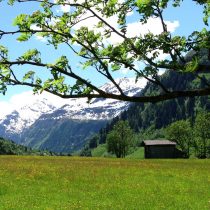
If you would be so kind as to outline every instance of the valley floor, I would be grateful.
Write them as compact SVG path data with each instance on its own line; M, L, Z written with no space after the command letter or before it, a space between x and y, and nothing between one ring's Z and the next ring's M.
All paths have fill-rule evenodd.
M192 159L186 160L126 160L111 158L90 158L68 157L6 156L0 156L0 210L31 210L38 209L45 210L84 209L133 210L154 210L158 209L177 210L204 210L210 209L210 160L196 160Z

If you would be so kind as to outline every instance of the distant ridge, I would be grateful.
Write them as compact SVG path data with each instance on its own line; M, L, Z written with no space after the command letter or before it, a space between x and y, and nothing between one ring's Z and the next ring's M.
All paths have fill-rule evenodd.
M106 124L106 122L119 115L123 111L128 108L130 103L128 102L117 101L112 99L94 99L88 104L86 99L67 99L62 100L59 98L55 98L57 104L54 104L54 101L47 97L39 100L38 99L29 105L25 105L15 110L9 114L1 118L0 119L0 136L11 139L17 143L29 146L38 149L49 149L58 152L67 152L72 151L81 147L89 136L96 132ZM134 78L123 78L121 79L117 79L116 81L127 95L136 95L143 89L146 84L145 80L141 79L136 83ZM106 83L100 88L117 94L117 90L112 83Z

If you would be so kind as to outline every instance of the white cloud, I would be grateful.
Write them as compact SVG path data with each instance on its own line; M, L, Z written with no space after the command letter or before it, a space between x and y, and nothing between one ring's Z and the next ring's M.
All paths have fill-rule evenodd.
M41 28L34 24L30 26L30 29L33 30L41 31Z
M60 21L60 20L55 18L47 19L46 17L45 21L49 24L47 25L54 26L55 26L56 23ZM47 38L45 37L43 37L37 34L35 34L35 39L42 42L47 42ZM30 26L30 29L33 30L42 32L42 28L38 26L35 24L34 24Z
M70 12L70 5L64 4L58 7L60 8L56 10L58 12L56 13L65 12ZM54 0L54 3L58 3L58 0ZM64 1L67 3L71 2L67 0L68 1Z
M60 5L59 9L57 9L58 14L60 12L65 12L63 13L70 12L71 8L72 7L68 4L79 3L77 4L82 4L86 2L86 0L77 0L75 3L75 0L65 0L63 5ZM123 4L125 0L118 0L118 3L122 4L122 2ZM57 3L58 1L59 0L54 0L54 3ZM102 4L101 4L102 6L104 5ZM131 15L130 13L129 15Z
M127 13L127 17L130 16L134 15L134 13L135 12L131 11Z
M64 4L59 6L59 9L57 9L58 14L60 12L66 13L70 12L71 8L72 7L68 4L73 3L77 3L81 4L85 2L85 0L77 0L76 2L73 0L68 0L64 1ZM59 0L54 0L54 3L57 3L58 1Z
M145 25L140 22L141 21L129 23L127 25L127 34L126 34L129 38L142 35L143 37L146 33L150 32L156 35L161 33L163 30L160 18L158 18L150 17ZM89 17L93 15L90 11L86 11L86 13L85 13L79 17L78 18L78 23L74 25L73 29L77 31L80 27L85 26L89 28L89 30L94 30L94 31L102 34L102 36L103 36L105 32L105 29L109 28L107 26L103 28L97 28L97 25L100 20L96 17ZM121 43L123 40L123 38L115 33L111 33L111 37L107 38L104 37L104 44L113 44L115 45ZM117 14L113 16L108 18L103 17L104 20L110 25L114 28L120 31L119 27L120 27L118 23L117 24L118 19ZM165 23L167 26L168 31L172 33L179 27L179 21L176 20L172 21L165 20ZM67 3L75 3L75 1L73 0L67 0L63 2L65 3L64 4L59 6L59 9L57 9L57 12L70 12L71 9L69 4ZM46 39L40 36L37 36L36 39L42 41L46 41ZM50 25L54 25L58 20L54 19L49 22ZM93 9L94 12L101 17L102 16L100 12L95 9ZM76 3L80 3L81 4L85 2L87 0L77 0ZM129 16L133 16L134 14L135 13L131 12L126 15ZM38 26L33 26L33 28L39 30ZM123 0L119 0L118 3L122 3L125 1ZM53 0L56 4L59 0ZM101 4L101 7L103 7L103 4ZM65 4L66 1L67 4Z
M131 38L132 37L138 36L140 35L144 36L146 34L150 32L154 34L155 35L157 35L163 32L162 23L161 25L161 20L158 18L149 18L147 22L148 23L143 24L140 22L135 22L128 24L127 31L127 36ZM175 20L176 21L165 21L165 23L169 32L174 32L179 25L179 21Z
M142 62L138 61L134 61L133 65L134 63L134 68L138 69L139 70L143 70L143 69L145 66ZM121 73L125 75L129 73L130 69L129 71L129 68L125 68L123 66L120 70ZM131 57L133 55L129 54L128 53L128 57Z
M143 36L148 33L150 32L154 34L155 35L157 35L163 32L161 21L159 18L152 18L152 17L148 19L147 23L143 24L140 22L136 22L128 23L127 26L127 32L126 36L130 38L138 36ZM99 32L103 35L105 30L101 28L96 27L99 21L99 19L95 17L90 17L92 14L88 12L82 16L81 19L88 18L86 19L81 21L74 26L75 31L76 30L83 26L85 26L94 31ZM104 38L104 43L114 44L115 45L121 43L123 40L123 38L115 33L112 33L110 38ZM167 26L168 31L172 33L179 27L179 21L175 20L176 21L167 21L166 19L165 23ZM104 18L105 21L114 28L118 30L119 32L119 26L117 22L118 18L117 15L108 18ZM95 11L94 12L100 16L101 16L99 12Z
M48 40L44 37L40 36L36 34L35 37L35 39L42 42L46 42ZM32 25L31 25L30 29L33 30L41 31L42 29L34 24Z
M74 27L75 30L79 29L80 27L85 26L89 28L91 30L95 29L95 30L99 32L100 31L102 30L96 27L100 20L96 17L92 17L89 16L94 16L93 15L90 11L87 11L86 13L82 15L80 19L83 21L78 22ZM105 18L103 17L104 20L113 27L116 28L118 27L117 19L118 21L118 19L116 15L113 16L108 18ZM101 13L96 10L92 10L99 16L101 16ZM88 16L89 17L90 17L89 19ZM86 19L87 17L88 19Z
M0 100L0 108L1 110L0 115L0 119L10 113L14 110L14 107L12 106L13 105L7 102L3 101L1 102Z
M143 36L149 32L155 34L153 35L157 35L163 32L161 21L159 18L149 18L146 24L142 24L141 22L136 22L128 24L127 31L128 31L127 35L129 38L137 36ZM166 19L165 23L169 32L173 33L179 26L179 21L175 20L176 21L167 21ZM157 59L158 60L162 60L168 57L168 54L164 54L163 51L159 50L155 50L160 53ZM152 55L152 53L150 53L146 56L151 57Z
M35 35L36 40L43 42L47 42L47 39L44 37L37 35Z
M22 108L23 107L27 105L28 106L32 105L33 104L37 101L39 101L43 99L47 99L47 101L51 103L54 106L59 107L63 106L66 102L65 100L54 95L46 92L44 92L41 94L33 94L33 91L27 91L12 96L9 101L0 101L0 109L3 110L0 114L0 119L13 111L13 110Z
M26 92L25 92L15 95L11 97L9 103L14 106L18 108L24 106L24 105L33 103L37 98L37 95L33 95L33 92L32 91L28 91Z
M122 74L126 75L128 73L129 69L125 68L122 68L121 71Z
M52 94L45 92L45 91L41 94L34 94L33 91L28 91L12 96L9 102L10 104L14 105L19 108L24 106L27 105L33 104L37 101L44 99L46 99L50 102L54 104L53 105L58 107L62 105L64 100L63 99L56 96Z
M65 13L70 12L70 5L61 5L60 8L61 11Z
M159 54L157 58L156 57L155 61L167 59L165 58L169 57L169 54L163 53L163 50L155 50L147 54L147 57L151 58L153 55L153 53L158 52Z

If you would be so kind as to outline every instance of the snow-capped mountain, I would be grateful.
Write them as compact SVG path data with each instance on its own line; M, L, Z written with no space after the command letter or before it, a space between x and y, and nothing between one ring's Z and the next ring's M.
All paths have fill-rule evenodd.
M112 99L94 99L89 103L87 103L87 99L62 99L45 93L39 97L37 95L35 99L30 96L28 101L26 96L24 99L24 103L20 106L16 108L10 113L5 116L2 114L0 117L0 136L14 140L16 142L32 146L37 145L37 143L32 144L31 142L36 142L36 138L44 138L47 136L46 129L42 129L43 135L42 137L38 135L35 139L36 132L40 133L40 124L42 128L43 128L43 123L47 126L53 122L53 126L50 126L55 128L56 124L62 123L71 120L71 122L82 121L88 122L99 121L103 122L101 126L104 125L104 122L118 115L129 106L128 102L117 101ZM125 78L116 80L117 84L122 88L126 95L134 95L140 92L145 85L146 84L144 80L141 80L137 83L135 83L135 79L131 78ZM117 94L117 90L112 83L107 83L101 87L102 90ZM91 132L97 132L94 128ZM37 147L38 149L41 145L39 143ZM32 131L33 135L28 133ZM99 125L96 129L100 129ZM28 136L31 136L29 141ZM50 132L48 129L48 134ZM87 137L89 133L85 136Z
M97 99L93 99L90 103L87 103L87 99L83 98L85 99L72 99L66 100L64 105L58 109L56 109L56 112L59 111L59 115L54 114L57 119L66 118L82 120L107 120L112 118L118 115L129 106L129 102L118 101L113 99L105 99L101 98ZM135 95L141 91L141 89L146 85L145 80L141 80L137 83L135 83L135 79L133 78L124 78L122 79L118 79L116 80L117 84L121 87L125 94L130 96ZM107 83L101 87L101 89L107 92L118 94L118 91L115 86L111 83Z
M48 103L47 99L41 99L43 100L39 100L35 101L32 105L26 105L17 109L17 110L12 111L11 114L7 115L5 118L1 119L0 120L0 124L4 126L6 131L11 131L15 133L21 133L23 129L31 126L42 114L51 112L57 108L51 104Z
M9 114L5 116L0 119L0 136L13 140L17 143L19 143L21 138L21 133L22 135L23 131L30 127L42 114L53 112L53 111L57 108L50 103L49 103L47 99L43 98L45 99L34 101L32 105L29 101L29 105L24 105L23 107L19 107L15 110L14 110Z

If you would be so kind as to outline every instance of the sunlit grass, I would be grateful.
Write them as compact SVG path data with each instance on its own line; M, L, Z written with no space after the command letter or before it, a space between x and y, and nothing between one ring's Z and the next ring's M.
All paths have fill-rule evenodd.
M126 209L130 210L135 209L145 210L150 209L166 209L201 210L210 209L210 160L122 160L111 158L92 158L58 157L32 157L0 156L0 209L9 210L26 210L39 209L48 210L53 209L57 210L70 209Z
M126 156L126 158L131 159L144 159L144 147L138 147L134 152Z
M100 144L102 145L98 145L96 148L92 149L92 151L91 152L93 157L103 157L108 155L107 151L107 147L106 144Z

